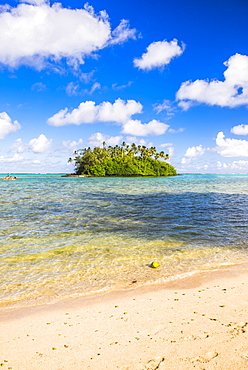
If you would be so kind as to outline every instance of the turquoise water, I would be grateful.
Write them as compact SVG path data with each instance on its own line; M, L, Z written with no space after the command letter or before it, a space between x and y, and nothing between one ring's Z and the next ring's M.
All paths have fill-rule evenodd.
M186 276L197 271L216 269L224 265L244 262L248 262L248 176L208 175L185 175L168 178L64 178L57 175L18 175L18 181L0 181L0 210L1 214L0 235L0 301L2 305L23 305L53 302L63 298L87 295L95 292L129 288L140 285L158 283ZM153 269L148 266L153 261L161 263L159 269Z

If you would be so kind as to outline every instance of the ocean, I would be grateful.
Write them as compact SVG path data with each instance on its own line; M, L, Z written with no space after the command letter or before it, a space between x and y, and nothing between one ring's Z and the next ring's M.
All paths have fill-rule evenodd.
M1 216L0 233L0 306L23 306L50 303L70 297L78 297L98 293L132 288L149 284L157 284L185 277L199 272L222 268L224 266L248 262L248 175L183 175L165 178L69 178L49 175L17 175L18 181L2 181L0 175L0 212ZM161 266L155 270L149 266L155 260Z

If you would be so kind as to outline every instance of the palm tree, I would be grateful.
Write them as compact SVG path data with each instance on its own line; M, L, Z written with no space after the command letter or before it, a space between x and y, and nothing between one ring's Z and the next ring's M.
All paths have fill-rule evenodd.
M150 150L151 156L155 156L156 154L156 147L151 147Z
M121 151L122 159L125 153L125 149L124 149L126 146L126 142L123 142L122 145Z
M133 143L131 145L131 150L133 151L134 155L137 154L138 150L136 145L137 144Z

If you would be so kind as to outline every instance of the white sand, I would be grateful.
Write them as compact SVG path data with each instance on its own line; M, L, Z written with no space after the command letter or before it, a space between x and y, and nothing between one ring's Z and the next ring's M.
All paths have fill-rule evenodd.
M65 369L75 370L79 369L110 370L119 369L126 370L157 369L176 370L199 369L243 370L248 368L248 265L227 268L215 272L200 274L193 277L162 286L152 286L141 289L77 299L70 299L53 305L19 309L1 308L0 313L0 363L3 368L17 370L60 370Z

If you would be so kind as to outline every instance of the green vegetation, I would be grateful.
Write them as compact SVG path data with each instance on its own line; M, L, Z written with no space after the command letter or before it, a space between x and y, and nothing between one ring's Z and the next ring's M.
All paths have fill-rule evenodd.
M172 176L177 174L175 168L171 165L163 161L158 158L169 159L169 155L162 151L158 153L155 147L148 148L144 146L133 144L130 146L123 142L121 146L116 145L114 148L110 146L106 147L105 141L102 148L98 147L91 149L90 147L80 150L74 152L75 157L69 159L69 162L75 162L75 175L102 176Z

